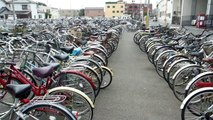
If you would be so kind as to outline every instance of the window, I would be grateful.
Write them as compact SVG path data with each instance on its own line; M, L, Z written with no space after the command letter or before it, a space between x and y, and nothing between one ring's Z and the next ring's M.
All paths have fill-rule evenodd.
M115 11L112 11L112 13L115 13Z
M112 17L115 18L115 16Z
M123 11L120 12L123 13Z
M119 13L119 11L116 12Z
M129 8L132 8L132 6L129 6Z
M110 6L107 6L107 8L110 8Z
M137 6L134 6L134 8L137 8Z
M115 6L112 7L115 8Z
M120 7L123 8L123 6Z
M28 6L26 5L22 5L22 10L28 10Z

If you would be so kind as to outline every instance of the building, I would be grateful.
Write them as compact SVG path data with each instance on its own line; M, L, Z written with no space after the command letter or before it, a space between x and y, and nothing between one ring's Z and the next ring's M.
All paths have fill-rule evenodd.
M148 7L149 9L149 13L152 13L152 4L147 4L133 3L126 3L125 6L125 14L131 15L132 18L136 19L140 19L143 17L141 16L147 15Z
M90 17L104 17L104 8L100 7L86 7L84 11L85 16Z
M14 7L16 16L18 19L27 18L37 19L38 18L37 3L31 0L14 0ZM10 9L12 10L12 1L10 1L12 0L8 1Z
M59 9L57 8L50 8L51 19L56 19L60 18Z
M158 3L157 7L159 8L158 11L158 21L162 24L166 24L164 25L168 24L172 24L173 9L173 7L172 7L174 2L172 1L174 0L167 1L169 0L162 0Z
M60 9L59 12L59 16L62 18L70 17L74 17L79 16L79 10L69 9Z
M205 22L211 26L213 26L213 0L180 0L182 4L181 14L180 23L182 25L190 25L192 20L195 19L196 19L196 15L200 14L202 13L207 15L207 19L209 20Z
M124 16L125 8L125 2L124 2L121 0L120 1L114 2L105 2L105 17L108 18L118 18L122 16Z
M37 7L38 15L38 19L45 19L45 14L48 8L47 6L40 4L38 4Z
M191 25L192 20L196 19L196 17L197 15L202 13L207 15L207 19L206 24L212 26L213 26L213 0L162 0L158 3L157 7L158 11L158 19L161 24L170 24L187 25Z
M6 1L4 0L0 0L0 8L5 7L6 7Z
M8 17L12 15L12 11L7 7L8 3L4 0L1 0L0 3L0 19L8 19Z

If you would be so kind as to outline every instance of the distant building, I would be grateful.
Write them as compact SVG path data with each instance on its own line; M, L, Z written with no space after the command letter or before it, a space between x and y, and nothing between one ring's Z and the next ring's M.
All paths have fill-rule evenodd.
M71 9L60 9L59 12L59 16L62 18L70 17L74 17L79 16L79 10Z
M8 3L4 0L1 0L0 3L0 19L8 19L8 16L11 15L12 15L12 11L7 7Z
M125 14L131 15L132 18L139 19L143 17L141 16L147 15L147 11L149 7L149 13L152 13L152 4L147 4L133 3L126 3L125 6Z
M38 19L45 19L45 14L48 8L47 6L41 5L37 5L38 17Z
M86 7L84 11L85 15L85 16L90 17L104 17L104 8L100 7Z
M14 0L14 7L16 16L18 19L27 18L38 19L37 3L31 0ZM12 10L12 1L10 1L12 0L8 1L10 9Z
M172 8L173 4L173 0L169 1L165 0L161 0L158 4L158 21L162 24L166 25L167 24L172 24L173 6Z
M158 3L157 7L158 13L158 21L162 24L168 24L187 25L191 25L192 20L196 19L196 16L201 13L205 14L209 17L207 18L210 25L213 26L213 4L213 0L162 0ZM207 21L206 22L207 24Z
M122 16L124 16L125 8L125 2L124 2L121 0L120 1L114 2L105 2L105 17L108 18L118 18Z
M58 8L50 8L51 19L56 19L60 18L60 13Z

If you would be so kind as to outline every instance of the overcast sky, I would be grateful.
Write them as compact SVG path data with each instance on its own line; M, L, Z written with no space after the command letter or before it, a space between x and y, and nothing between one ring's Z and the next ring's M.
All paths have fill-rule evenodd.
M66 9L78 9L86 7L104 7L105 2L112 1L119 1L117 0L33 0L35 1L42 2L48 5L49 6L57 8ZM156 3L161 0L150 0L151 1L149 2L153 4L153 8L155 8L156 7ZM136 0L134 0L138 3L146 3L144 2L149 0ZM128 3L132 1L133 0L126 0Z

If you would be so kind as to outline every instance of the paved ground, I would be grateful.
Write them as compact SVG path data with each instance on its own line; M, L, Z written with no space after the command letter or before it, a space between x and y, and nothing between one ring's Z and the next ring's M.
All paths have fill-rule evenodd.
M116 52L113 54L109 60L109 66L113 68L114 73L114 77L113 82L111 86L101 92L96 101L95 105L94 116L94 120L180 120L180 112L179 107L181 103L175 98L172 92L169 88L166 82L157 75L153 66L148 60L146 54L141 52L138 47L133 41L133 33L124 32L118 48Z

